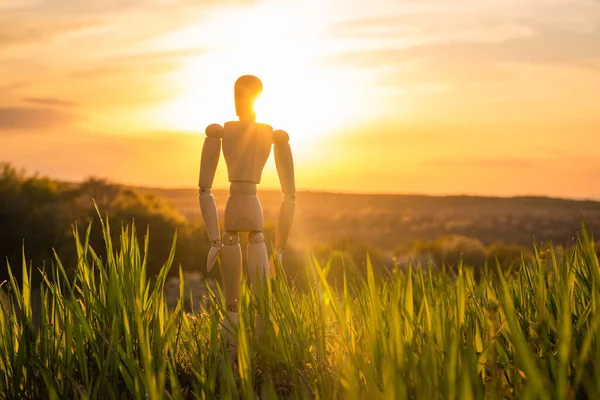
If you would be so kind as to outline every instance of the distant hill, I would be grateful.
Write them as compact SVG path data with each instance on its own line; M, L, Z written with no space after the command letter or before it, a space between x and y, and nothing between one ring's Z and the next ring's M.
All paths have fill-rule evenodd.
M582 217L592 232L600 230L600 202L541 197L514 197L510 198L467 196L385 195L355 194L342 194L304 191L298 193L296 215L290 240L303 245L325 244L348 240L361 242L383 249L388 249L417 240L431 240L443 235L456 234L477 238L485 244L504 242L530 247L535 238L538 242L569 243L580 226ZM196 189L171 189L137 188L142 191L148 192L167 198L189 221L201 221ZM282 196L279 191L263 190L259 192L267 225L274 225ZM227 190L213 190L221 216L228 196Z

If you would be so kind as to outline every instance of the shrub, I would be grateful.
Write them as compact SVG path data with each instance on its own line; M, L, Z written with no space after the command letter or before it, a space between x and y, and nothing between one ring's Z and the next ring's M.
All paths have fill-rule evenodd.
M77 259L77 252L72 239L73 226L85 227L92 222L90 244L99 250L98 256L104 260L102 232L94 202L101 213L108 215L116 226L133 222L140 228L137 239L143 243L148 225L153 227L147 259L148 276L154 277L161 268L163 260L169 255L173 234L177 231L180 238L174 257L174 264L204 272L206 265L206 256L209 246L203 226L187 224L184 219L174 207L160 198L100 179L91 178L79 184L66 184L35 176L28 176L4 163L0 169L0 255L14 265L20 264L23 252L27 255L27 262L36 266L33 270L32 283L37 288L41 278L37 267L49 266L53 262L54 252L59 254L69 276L73 274ZM0 269L0 282L9 279L6 269ZM119 230L115 229L113 240L118 238ZM20 282L20 268L14 277Z
M455 271L458 266L461 262L466 265L478 268L482 267L485 263L487 255L485 247L481 241L471 238L459 235L450 235L448 236L443 236L433 241L415 243L413 247L413 252L417 254L430 254L434 262L438 267L445 266Z

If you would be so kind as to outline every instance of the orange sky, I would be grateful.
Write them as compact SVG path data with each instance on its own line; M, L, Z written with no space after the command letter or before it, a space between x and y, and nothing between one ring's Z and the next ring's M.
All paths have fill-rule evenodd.
M132 184L171 187L196 186L204 126L234 118L232 84L240 74L257 74L265 82L259 118L291 133L299 190L500 195L532 194L600 199L600 3L596 0L417 0L273 0L269 1L159 0L0 0L0 160L59 179L80 180L92 175ZM264 172L264 187L279 187L272 159ZM223 161L218 173L216 186L227 187Z

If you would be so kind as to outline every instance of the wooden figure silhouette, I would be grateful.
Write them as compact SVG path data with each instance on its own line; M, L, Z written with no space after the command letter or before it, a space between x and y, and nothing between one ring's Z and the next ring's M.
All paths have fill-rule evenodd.
M207 261L207 270L211 269L220 253L223 292L229 317L236 324L238 320L238 306L242 269L242 255L239 237L240 232L248 232L247 265L251 288L257 291L260 283L269 276L269 259L263 232L263 214L257 191L265 164L273 148L276 167L284 196L279 213L276 230L275 245L276 255L281 263L293 220L295 205L295 183L293 159L288 134L282 130L274 130L270 125L256 122L256 114L254 110L254 102L262 92L263 86L259 78L251 75L244 75L237 79L234 86L235 109L239 120L226 122L222 125L210 124L206 129L206 137L203 145L199 176L199 197L201 211L211 245ZM224 216L224 236L220 237L218 217L216 203L211 191L220 155L222 148L230 183L230 195L226 204Z

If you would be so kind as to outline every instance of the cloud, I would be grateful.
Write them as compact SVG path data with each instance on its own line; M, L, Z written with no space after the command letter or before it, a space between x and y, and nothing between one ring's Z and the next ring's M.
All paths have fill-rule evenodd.
M443 55L432 55L428 59L424 57L407 62L407 66L394 68L394 64L377 74L376 81L380 86L389 87L399 83L404 88L413 88L422 93L434 93L449 90L448 84L456 83L467 84L477 84L490 82L509 81L517 76L516 72L494 63L473 63L458 59L445 59Z
M0 96L5 95L21 88L23 88L27 86L28 85L28 81L24 80L17 80L19 81L5 82L4 84L0 84Z
M595 0L510 0L492 0L488 1L468 0L457 0L450 2L442 0L423 0L416 2L404 2L390 1L385 5L381 4L386 0L374 0L381 5L370 4L367 8L356 1L354 12L348 15L342 15L335 24L331 25L328 33L335 37L372 38L381 40L397 38L407 40L433 38L449 40L464 39L468 36L475 41L486 41L492 38L502 40L518 36L529 36L532 30L542 27L550 27L563 30L583 31L592 29L600 24L600 4Z
M148 11L153 13L170 12L177 8L186 9L191 9L204 8L211 5L221 4L216 0L44 0L36 3L29 7L22 7L21 10L49 15L107 15L124 13L132 11ZM253 0L234 0L235 3L253 3Z
M27 98L23 98L22 100L28 103L45 106L69 107L75 106L77 103L69 101L55 98L37 97L29 97Z
M78 69L68 72L67 77L86 79L90 78L94 79L125 74L136 75L136 81L143 77L149 77L170 72L176 69L180 63L173 61L155 61L147 63L118 63L104 62L97 65Z
M467 68L474 64L513 63L523 63L546 64L597 69L600 56L600 28L587 32L578 32L545 28L537 30L537 36L512 38L498 42L477 42L464 40L418 45L406 48L371 49L344 53L329 57L325 61L330 63L355 66L365 68L380 68L416 60L427 60L444 69L447 64L456 66L461 65Z
M0 10L11 10L27 8L38 5L44 1L42 0L3 0L0 4Z
M200 18L220 3L214 0L45 0L33 5L10 9L6 12L0 12L0 48L13 48L22 45L30 45L42 48L44 44L52 44L51 54L62 51L61 43L56 43L56 37L69 34L68 52L76 48L84 51L71 54L70 58L87 54L107 52L116 52L127 47L148 45L150 41L167 32L178 29L187 24L198 24Z
M478 158L472 158L466 157L464 158L441 158L431 159L424 162L425 165L443 167L454 167L463 168L467 167L482 168L530 168L535 165L529 159L521 158L502 157Z
M565 160L569 159L573 161L583 159L587 156L580 151L575 151L563 148L554 147L546 146L541 146L539 149L540 153L542 153L554 158L559 158Z
M157 75L170 72L177 68L186 58L199 56L207 53L207 50L200 48L190 48L190 49L139 52L125 53L109 57L96 61L95 65L70 71L68 75L72 77L81 78L94 78L112 75L134 73L138 75Z
M28 11L33 12L49 14L101 14L110 13L118 11L122 12L141 7L155 6L160 4L161 2L157 0L68 0L45 0L39 2L31 7L27 8Z
M9 46L32 43L37 44L49 42L60 35L89 28L101 24L98 20L86 18L51 18L43 16L18 13L6 13L0 15L0 48L5 48Z
M207 54L209 50L201 48L189 48L187 49L170 50L147 52L137 52L121 54L114 57L115 61L130 62L146 61L169 60L179 60L185 58Z
M72 121L73 117L69 114L49 108L37 108L15 107L5 107L0 109L0 130L25 130L45 128L50 128L65 125Z
M533 35L531 27L518 19L504 19L488 14L480 13L476 19L467 17L467 15L450 11L442 12L423 11L414 13L407 12L394 15L384 15L341 21L330 26L327 33L336 38L354 38L364 40L374 39L380 44L383 40L408 44L422 44L453 40L464 40L492 42L500 41L516 37L524 37Z

